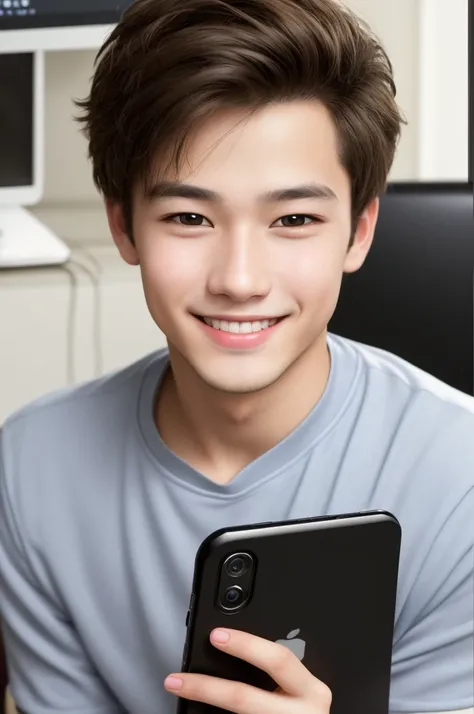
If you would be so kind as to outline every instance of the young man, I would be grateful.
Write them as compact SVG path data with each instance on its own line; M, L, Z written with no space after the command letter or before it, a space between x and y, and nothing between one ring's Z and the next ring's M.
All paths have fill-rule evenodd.
M401 123L389 60L375 38L336 0L136 0L102 50L84 114L96 182L104 196L112 235L125 262L140 266L148 307L170 346L109 377L45 399L10 418L2 432L0 492L0 593L12 692L20 708L31 714L173 713L177 694L242 714L329 714L331 692L283 647L236 631L213 633L214 645L269 672L281 686L277 693L267 693L229 682L179 673L195 553L204 537L223 526L372 509L391 510L402 523L403 536L394 643L391 712L473 711L472 579L474 448L474 402L391 354L329 335L326 330L338 298L342 276L360 269L372 243L380 196L393 160Z

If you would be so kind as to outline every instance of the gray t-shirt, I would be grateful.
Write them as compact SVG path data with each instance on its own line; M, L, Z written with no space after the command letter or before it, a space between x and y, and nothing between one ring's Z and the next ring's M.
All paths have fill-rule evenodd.
M200 542L215 529L231 525L378 509L392 511L402 523L403 535L394 643L391 711L415 712L464 709L473 706L474 401L386 352L330 335L331 375L324 395L309 417L287 438L242 470L229 485L217 485L179 459L163 444L153 422L154 396L169 358L165 351L154 354L118 373L41 400L10 418L2 430L0 458L0 600L13 695L21 708L32 714L104 714L127 711L131 714L172 714L177 700L163 691L163 678L180 668L195 554Z

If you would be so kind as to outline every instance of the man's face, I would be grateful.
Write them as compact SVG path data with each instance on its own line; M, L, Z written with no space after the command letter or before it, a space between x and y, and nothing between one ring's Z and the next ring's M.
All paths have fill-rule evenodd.
M124 233L120 207L108 206L109 220L114 237L125 260L140 265L147 304L156 323L168 339L171 357L203 382L226 393L248 393L267 388L306 355L317 354L325 342L327 325L337 304L343 272L358 270L368 252L376 219L378 201L369 206L361 219L353 248L348 252L351 228L351 196L349 179L339 162L335 128L327 110L318 102L296 102L268 107L239 124L244 115L239 110L228 110L204 125L190 143L187 160L179 176L170 174L159 179L178 183L182 196L168 186L166 196L158 184L151 198L137 192L134 202L134 247ZM182 184L216 194L208 197L187 197ZM316 195L275 194L304 187Z

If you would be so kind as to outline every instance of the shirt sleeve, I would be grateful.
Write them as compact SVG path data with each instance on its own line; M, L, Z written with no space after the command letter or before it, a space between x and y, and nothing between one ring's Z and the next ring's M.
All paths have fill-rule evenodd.
M9 674L9 687L18 708L32 714L117 714L123 712L95 670L83 649L74 627L51 594L46 593L34 571L28 553L28 548L20 520L12 505L11 493L16 484L9 481L2 453L2 435L0 431L0 616Z
M470 708L468 709L458 710L454 711L444 712L419 713L409 713L412 714L474 714L474 708ZM393 714L402 714L398 712L397 712L393 712Z
M450 712L469 709L474 706L474 490L470 490L447 520L425 559L412 593L412 601L423 605L409 627L394 645L393 658L390 711L399 713Z

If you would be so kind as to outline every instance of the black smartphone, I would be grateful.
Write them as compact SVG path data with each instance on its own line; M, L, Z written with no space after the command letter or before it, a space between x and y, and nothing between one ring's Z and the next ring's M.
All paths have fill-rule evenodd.
M288 646L312 673L331 689L333 697L331 714L388 714L393 637L401 535L401 526L392 514L384 511L371 511L360 513L320 517L275 523L265 523L219 530L206 538L197 552L182 670L246 683L270 691L277 687L268 675L245 662L217 650L209 642L210 632L217 627L228 627L245 631ZM222 710L200 703L179 699L178 714L208 714Z

